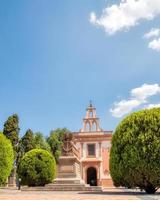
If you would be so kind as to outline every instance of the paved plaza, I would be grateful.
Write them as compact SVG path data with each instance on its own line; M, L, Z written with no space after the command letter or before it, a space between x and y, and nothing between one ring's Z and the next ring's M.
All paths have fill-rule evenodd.
M143 193L137 191L129 190L123 191L125 190L115 189L108 189L103 192L96 192L98 193L92 192L62 192L48 191L50 192L42 191L30 191L28 192L24 191L20 191L13 189L0 189L0 200L160 200L160 194L158 193L154 195L147 195Z

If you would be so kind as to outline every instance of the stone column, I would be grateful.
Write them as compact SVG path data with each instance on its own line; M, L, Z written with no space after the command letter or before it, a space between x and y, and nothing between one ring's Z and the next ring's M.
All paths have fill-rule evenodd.
M101 142L99 142L99 157L101 157L101 150L102 152L101 147Z
M81 143L81 158L83 158L83 143Z

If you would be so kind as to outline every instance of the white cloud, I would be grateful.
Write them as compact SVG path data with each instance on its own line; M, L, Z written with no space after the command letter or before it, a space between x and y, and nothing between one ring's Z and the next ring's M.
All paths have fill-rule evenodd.
M148 47L152 49L158 51L156 52L160 52L160 29L159 28L156 28L152 29L147 33L144 35L144 38L147 39L151 39L152 38L151 42L150 40L148 46Z
M144 38L149 39L151 38L160 36L160 29L156 28L153 29L153 27L149 32L144 35Z
M141 103L141 102L135 99L130 99L132 100L123 100L119 102L114 104L114 108L112 109L110 109L110 111L114 117L119 118L128 113L132 111L132 110L142 104Z
M155 95L160 94L160 85L156 84L148 85L150 84L144 84L140 87L132 89L130 93L131 95L129 99L127 100L122 100L119 102L114 103L114 108L110 109L110 111L114 117L120 118L121 117L130 112L134 109L148 102L148 98ZM146 106L150 106L155 105L157 104L149 104Z
M149 41L148 47L159 52L160 52L160 38L156 39L155 39L150 42Z
M158 104L151 104L147 105L146 109L147 107L147 109L156 108L160 107L160 103Z
M151 20L155 18L159 13L160 15L160 0L120 0L122 1L118 4L114 4L105 8L102 12L101 17L100 15L99 19L93 11L90 15L90 22L93 24L104 28L107 33L111 35L116 33L116 32L128 29L138 24L140 21L145 20Z
M157 84L150 85L148 84L143 84L142 86L131 90L131 94L133 98L134 97L136 99L141 100L145 100L149 97L157 94L160 93L160 86Z
M90 22L93 23L96 21L96 16L94 12L93 12L91 13L90 14Z

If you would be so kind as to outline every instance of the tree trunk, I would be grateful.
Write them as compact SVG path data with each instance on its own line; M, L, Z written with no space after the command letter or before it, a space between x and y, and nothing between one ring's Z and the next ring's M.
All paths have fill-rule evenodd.
M145 189L145 192L148 194L154 194L156 192L156 188L152 185L148 185Z

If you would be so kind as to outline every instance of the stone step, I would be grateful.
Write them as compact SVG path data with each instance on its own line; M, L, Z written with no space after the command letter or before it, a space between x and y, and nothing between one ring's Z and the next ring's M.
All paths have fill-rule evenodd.
M75 186L71 185L58 185L54 184L56 185L52 184L54 185L47 185L44 187L22 187L21 190L24 191L102 191L102 187L98 186L78 185L80 186L74 185Z
M49 188L62 187L86 187L85 184L64 184L66 185L62 184L56 184L58 183L54 184L46 185L45 187Z
M51 184L48 185L57 184L64 184L62 185L67 184L81 184L83 183L79 180L57 180L55 181Z
M100 186L87 186L86 188L85 186L85 191L103 191L103 188Z
M66 187L60 186L56 186L51 188L46 188L51 190L54 191L84 191L84 187L82 186L70 187L64 186Z
M77 184L79 183L75 184L69 183L64 184L57 183L53 184L49 184L45 186L48 187L60 186L64 187L65 186L69 187L70 185L70 187L79 186L87 186L84 184Z

